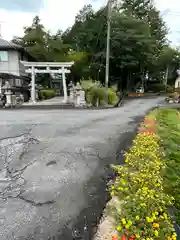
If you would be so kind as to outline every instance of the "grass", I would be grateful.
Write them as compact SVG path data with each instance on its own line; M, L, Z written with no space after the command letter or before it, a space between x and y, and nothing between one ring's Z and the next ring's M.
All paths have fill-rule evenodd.
M165 190L168 194L172 195L175 199L175 203L174 205L177 211L176 221L180 226L180 170L180 115L179 110L175 109L157 109L159 110L155 110L153 114L156 116L157 122L157 128L158 134L162 140L162 145L165 151L166 155L166 168L163 173L164 179Z

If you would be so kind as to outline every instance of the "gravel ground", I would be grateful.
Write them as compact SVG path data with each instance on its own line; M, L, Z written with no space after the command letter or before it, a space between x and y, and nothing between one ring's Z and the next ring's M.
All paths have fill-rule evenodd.
M0 211L0 239L37 240L60 239L64 240L75 239L91 239L93 228L97 223L107 199L107 194L105 190L110 172L109 167L109 163L117 163L120 156L121 151L128 148L137 126L144 115L150 108L162 103L162 96L150 99L139 99L128 102L120 108L95 111L89 110L84 111L80 110L52 110L28 111L24 110L8 111L1 111L0 116Z

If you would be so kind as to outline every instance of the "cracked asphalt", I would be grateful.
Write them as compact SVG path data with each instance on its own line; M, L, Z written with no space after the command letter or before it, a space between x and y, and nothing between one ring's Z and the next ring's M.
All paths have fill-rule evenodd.
M92 229L97 223L106 201L106 183L109 172L109 164L119 162L119 153L130 146L132 137L136 130L137 126L142 118L148 110L162 103L162 97L147 99L139 99L127 102L122 108L102 110L42 110L30 110L0 111L0 240L23 240L74 239L91 239Z

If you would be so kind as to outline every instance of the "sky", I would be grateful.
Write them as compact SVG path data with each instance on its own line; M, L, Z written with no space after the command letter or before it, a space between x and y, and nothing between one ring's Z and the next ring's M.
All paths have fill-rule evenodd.
M46 29L56 32L59 29L64 30L73 24L76 15L82 7L86 4L91 4L96 10L101 6L106 4L107 0L4 0L0 1L0 30L1 34L4 39L11 40L13 36L23 36L23 27L31 25L34 16L39 15ZM169 36L169 40L172 41L173 45L180 45L180 6L178 11L178 6L179 0L154 0L157 7L160 11L170 30Z

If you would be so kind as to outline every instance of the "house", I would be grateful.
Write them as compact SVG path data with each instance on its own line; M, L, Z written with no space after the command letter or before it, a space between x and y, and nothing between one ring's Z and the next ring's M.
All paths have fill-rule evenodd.
M0 38L0 87L2 87L7 80L15 93L16 93L20 92L26 95L25 98L26 100L28 97L28 86L30 79L25 71L25 68L21 61L29 61L33 60L31 56L27 53L23 47L21 46Z

